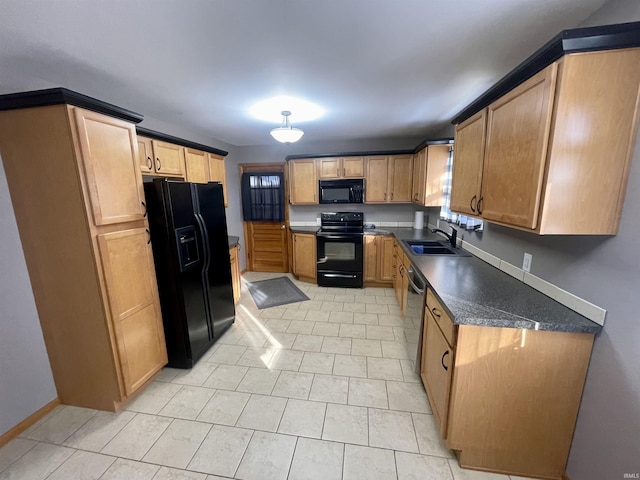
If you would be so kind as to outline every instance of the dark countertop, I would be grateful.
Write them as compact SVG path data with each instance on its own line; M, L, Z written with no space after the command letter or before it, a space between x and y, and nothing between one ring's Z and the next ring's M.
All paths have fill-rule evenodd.
M238 244L239 242L239 237L237 236L228 236L228 240L229 248L231 248Z
M443 255L439 256L427 256L415 255L407 246L400 242L404 251L410 259L414 267L440 299L451 315L455 324L465 324L472 325L596 334L601 330L601 326L474 256L463 257ZM427 230L415 230L411 228L397 228L385 227L381 230L394 234L398 240L444 240L442 236L431 233Z

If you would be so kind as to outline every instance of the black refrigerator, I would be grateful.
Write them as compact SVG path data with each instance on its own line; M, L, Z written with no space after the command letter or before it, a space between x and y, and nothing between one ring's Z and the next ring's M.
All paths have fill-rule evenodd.
M144 184L147 210L169 362L168 366L176 368L191 368L234 321L235 315L227 229L222 186L218 183L199 184L163 179L155 179Z

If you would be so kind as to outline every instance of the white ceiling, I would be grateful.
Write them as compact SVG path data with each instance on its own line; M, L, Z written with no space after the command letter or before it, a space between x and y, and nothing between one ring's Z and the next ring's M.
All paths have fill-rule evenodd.
M278 94L297 96L316 103L326 111L323 118L298 124L293 111L292 124L305 130L303 141L412 137L425 138L443 129L455 114L563 28L573 28L604 4L605 0L153 0L1 0L0 5L0 94L59 85L234 145L257 145L274 143L267 131L279 125L252 119L248 112L253 103Z

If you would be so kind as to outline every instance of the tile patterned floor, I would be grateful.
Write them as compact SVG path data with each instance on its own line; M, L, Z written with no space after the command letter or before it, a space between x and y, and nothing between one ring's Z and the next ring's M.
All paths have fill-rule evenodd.
M400 317L393 290L368 288L359 290L318 287L293 280L311 300L258 311L244 284L235 324L191 371L164 369L145 390L121 412L114 414L62 405L0 450L0 479L51 480L212 480L230 478L249 480L412 480L510 480L509 476L461 470L450 452L441 443L424 389L414 368L420 310L419 298L411 294L407 318ZM250 273L243 275L243 283L281 275Z

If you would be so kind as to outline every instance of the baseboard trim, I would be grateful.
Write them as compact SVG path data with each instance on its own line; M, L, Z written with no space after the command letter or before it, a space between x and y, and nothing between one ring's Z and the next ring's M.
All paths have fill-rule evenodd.
M4 446L4 445L34 424L60 404L60 400L57 396L55 399L48 403L28 417L0 436L0 447Z

